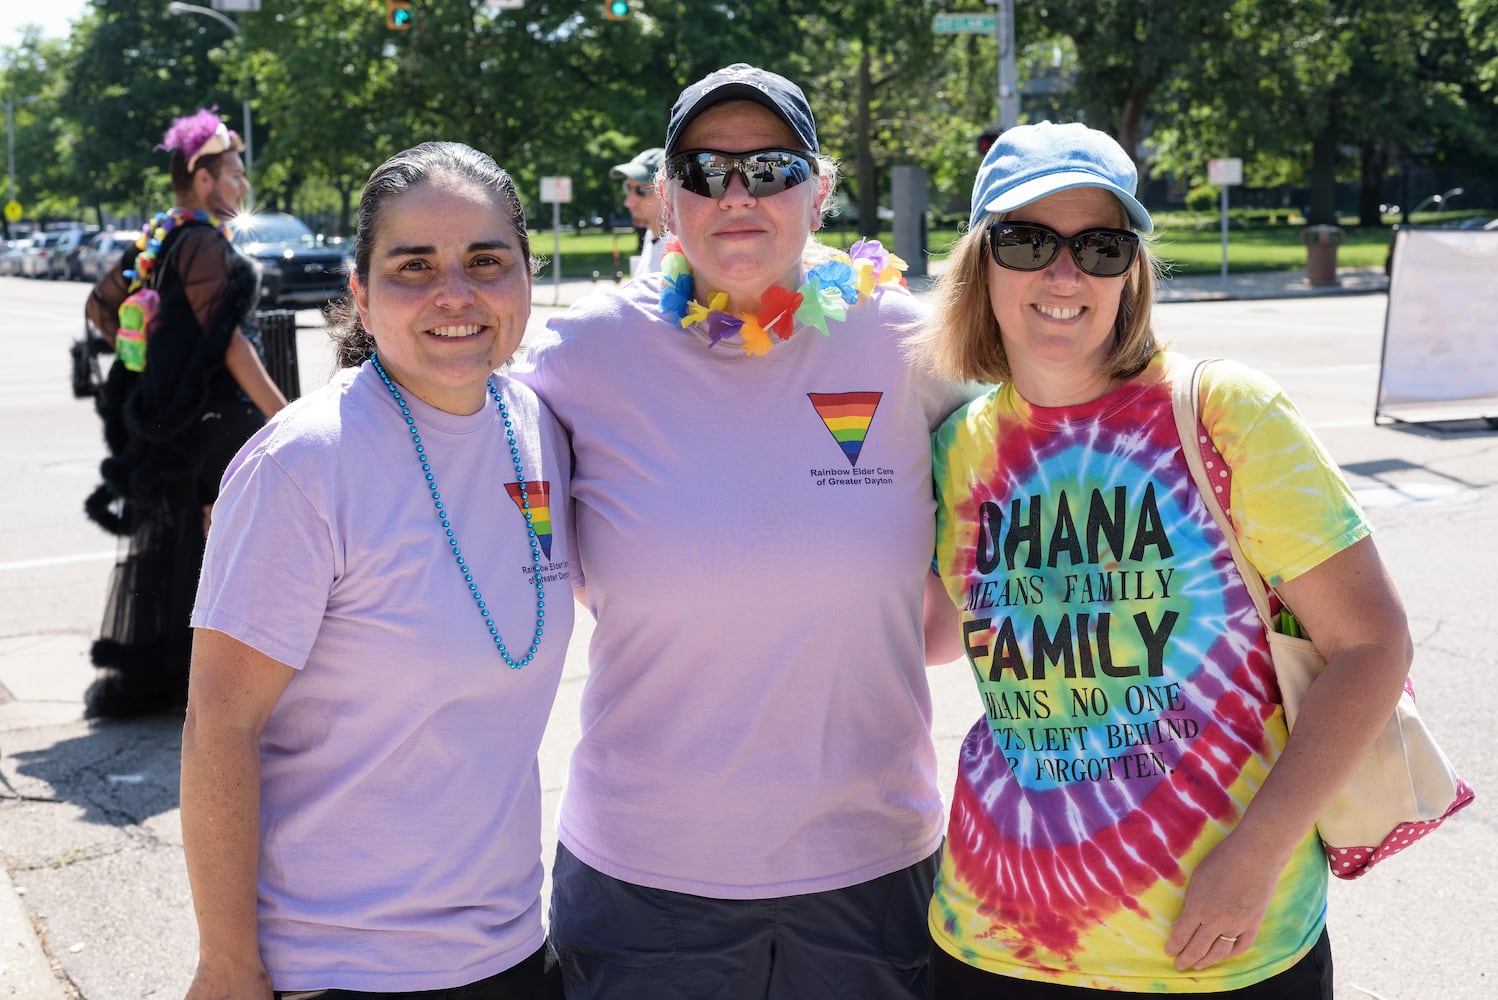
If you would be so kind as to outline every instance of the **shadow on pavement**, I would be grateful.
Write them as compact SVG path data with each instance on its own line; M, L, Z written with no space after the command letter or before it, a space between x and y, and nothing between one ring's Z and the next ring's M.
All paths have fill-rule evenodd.
M85 734L33 749L12 749L24 739L24 732L7 734L8 751L0 768L0 778L9 793L22 800L70 803L80 811L75 820L114 827L137 825L178 807L182 722L180 717L162 716L149 719L95 723Z

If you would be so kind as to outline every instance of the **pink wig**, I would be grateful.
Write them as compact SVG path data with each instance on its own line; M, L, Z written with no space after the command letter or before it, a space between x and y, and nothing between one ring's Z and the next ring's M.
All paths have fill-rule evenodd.
M203 146L216 132L223 123L217 114L217 106L210 109L200 109L194 113L177 119L170 126L157 149L182 152L184 159L192 160Z

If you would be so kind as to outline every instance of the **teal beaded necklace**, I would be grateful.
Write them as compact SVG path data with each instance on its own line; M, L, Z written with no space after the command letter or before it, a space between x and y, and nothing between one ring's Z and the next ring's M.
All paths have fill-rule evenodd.
M371 354L371 362L387 388L392 394L408 427L438 517L459 569L502 659L512 669L521 669L533 661L537 654L544 630L545 599L539 540L534 527L523 468L511 421L503 398L491 379L487 383L488 390L495 402L505 430L520 492L520 504L526 521L533 562L533 580L536 590L536 621L533 640L523 658L516 662L509 653L456 539L449 513L442 502L427 454L413 416L399 389L383 367L376 354Z

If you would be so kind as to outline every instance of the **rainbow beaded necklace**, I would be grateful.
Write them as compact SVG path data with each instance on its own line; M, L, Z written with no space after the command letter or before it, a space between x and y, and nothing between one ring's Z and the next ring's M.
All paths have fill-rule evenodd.
M702 323L712 347L724 338L742 333L744 351L750 355L764 355L774 346L770 334L787 341L800 323L828 335L828 322L844 320L848 309L867 299L878 287L905 286L903 273L908 263L886 250L878 240L857 241L852 248L806 270L806 279L795 292L775 285L763 293L759 313L726 313L727 293L717 292L705 307L694 299L692 270L678 240L667 243L662 261L664 284L658 304L663 314L686 330Z
M215 227L225 239L232 240L232 231L227 222L219 220L205 211L174 207L158 214L143 227L142 235L135 242L140 252L135 259L134 269L126 269L123 273L129 283L127 291L132 292L148 283L160 249L168 234L180 226L190 222L203 222Z
M532 556L532 579L536 592L536 621L528 651L518 661L511 656L460 547L450 520L452 513L445 508L432 471L430 461L413 416L397 385L386 372L376 353L370 359L374 369L392 395L408 428L436 513L459 570L501 658L510 668L518 670L531 663L537 655L544 631L545 599L540 543L533 521L527 484L510 416L502 396L492 380L487 381L487 389L494 401L507 437L507 443L515 470Z

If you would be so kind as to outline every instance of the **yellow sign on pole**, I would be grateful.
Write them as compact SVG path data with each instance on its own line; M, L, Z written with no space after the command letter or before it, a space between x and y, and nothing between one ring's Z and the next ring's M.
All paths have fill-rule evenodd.
M23 215L22 205L17 201L12 199L7 202L4 207L4 217L7 221L12 223L20 221Z

